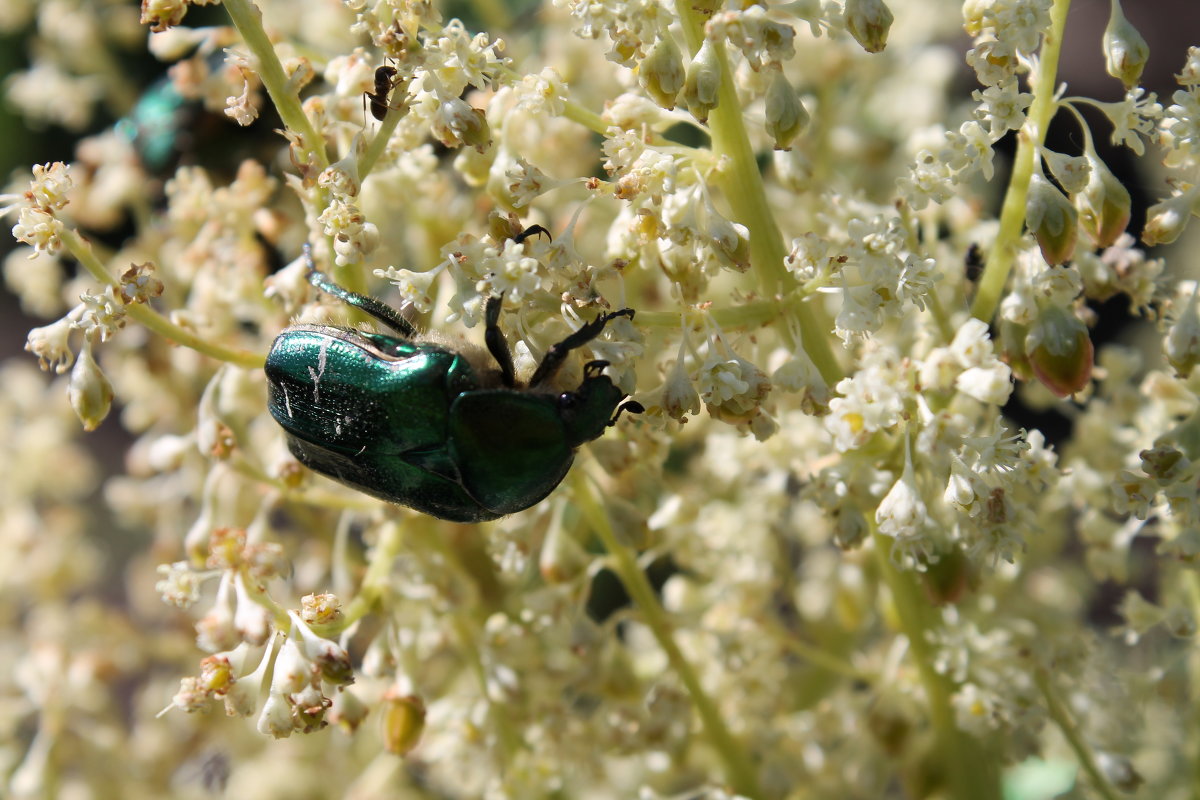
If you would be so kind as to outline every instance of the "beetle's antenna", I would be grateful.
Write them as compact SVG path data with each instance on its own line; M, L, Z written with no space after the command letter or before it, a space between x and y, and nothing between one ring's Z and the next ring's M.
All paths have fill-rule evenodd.
M415 333L415 328L409 321L403 318L397 310L374 298L358 294L340 286L317 269L313 259L311 246L307 242L303 248L309 282L318 289L337 298L350 305L361 310L399 333L406 338L411 338Z
M562 341L550 347L530 380L529 386L537 386L551 379L561 367L570 351L583 346L600 335L608 322L618 317L627 317L632 320L635 313L633 309L626 308L618 311L602 315L586 324Z
M502 306L502 295L498 297L489 297L485 307L485 341L487 348L499 366L503 385L509 388L515 388L515 371L513 362L507 342L499 326L499 318Z

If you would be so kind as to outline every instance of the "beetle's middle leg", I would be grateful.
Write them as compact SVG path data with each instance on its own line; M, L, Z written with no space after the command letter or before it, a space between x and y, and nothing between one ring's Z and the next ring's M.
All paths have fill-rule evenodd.
M581 347L600 335L607 323L616 318L624 316L632 320L634 316L634 309L625 308L615 312L604 314L589 322L560 342L551 346L539 365L530 381L530 386L537 386L551 379L561 367L571 350Z
M511 353L506 340L499 326L499 320L502 304L502 297L488 297L485 309L485 341L487 348L499 366L503 385L509 388L515 388L515 371Z
M307 268L309 282L318 289L337 298L350 305L361 310L399 333L406 338L411 338L415 332L415 327L395 309L374 298L358 294L340 286L318 270L313 259L310 245L306 243L303 250Z

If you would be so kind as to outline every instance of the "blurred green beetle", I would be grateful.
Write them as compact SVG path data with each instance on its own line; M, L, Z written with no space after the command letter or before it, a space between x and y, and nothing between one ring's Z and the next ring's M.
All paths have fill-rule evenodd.
M276 339L266 359L270 412L286 432L290 452L307 467L370 495L452 522L488 521L533 506L547 496L566 476L578 446L599 437L625 410L636 414L644 410L601 372L609 362L592 360L585 365L582 382L572 391L559 391L551 383L570 352L595 339L613 318L635 316L631 308L601 315L549 349L526 385L518 383L508 345L499 327L501 298L488 298L485 311L485 343L495 365L476 347L453 348L416 337L414 328L397 310L373 298L348 291L317 270L306 245L309 281L319 289L361 310L393 329L399 336L322 325L295 325L284 330ZM547 231L535 225L517 238Z

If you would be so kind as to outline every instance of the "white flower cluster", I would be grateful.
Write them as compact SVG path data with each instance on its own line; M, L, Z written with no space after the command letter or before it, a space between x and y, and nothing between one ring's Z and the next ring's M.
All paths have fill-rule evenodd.
M29 332L27 364L0 362L0 540L14 556L0 565L0 684L5 796L196 793L501 797L777 798L886 797L898 788L959 798L1014 795L1021 769L1041 765L1087 776L1098 795L1185 796L1193 773L1195 564L1200 555L1200 289L1171 272L1189 257L1183 230L1200 205L1200 48L1188 50L1169 103L1138 86L1149 48L1114 1L1101 46L1118 102L1067 95L1054 72L1067 21L1052 0L804 0L776 5L558 0L515 19L504 4L479 5L479 18L445 20L427 0L225 0L192 20L200 0L162 0L128 3L55 1L0 9L0 31L29 26L33 64L6 87L31 122L78 126L100 98L129 115L0 199L21 245L3 264L7 287L48 324ZM313 263L328 280L402 310L427 346L451 349L495 372L498 325L522 384L553 349L605 314L605 332L568 355L537 427L564 472L532 507L478 526L447 522L403 506L432 485L474 491L466 466L501 479L544 466L524 451L472 456L469 414L431 427L432 446L400 451L383 434L317 465L268 413L264 356L288 325L362 325L361 315L311 272ZM461 392L378 336L379 351L333 367L353 390L328 403L329 348L311 372L313 439L336 438L383 418L402 435L422 412L452 416ZM1133 156L1161 147L1170 178L1137 241L1135 199L1099 155L1081 106L1101 109ZM566 448L577 382L602 370L633 401L591 417L603 436ZM108 71L146 31L172 78L142 92ZM102 469L78 437L99 425L129 446ZM963 92L953 76L961 17L979 90ZM332 482L343 468L390 486L391 504ZM1019 130L1009 185L995 188L994 143ZM1128 306L1137 332L1113 344L1097 319ZM503 425L523 425L508 405L514 388L477 390ZM390 401L381 372L422 385L419 400ZM1075 125L1070 153L1044 147L1049 125ZM1180 260L1143 247L1179 238Z

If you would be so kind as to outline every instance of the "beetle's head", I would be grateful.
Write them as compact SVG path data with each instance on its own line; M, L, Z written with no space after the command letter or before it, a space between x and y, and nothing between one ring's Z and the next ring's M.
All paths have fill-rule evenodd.
M561 393L558 398L558 410L564 426L568 443L572 448L601 436L606 428L614 424L623 409L638 414L644 409L640 404L632 400L622 404L627 395L618 388L607 375L601 373L608 363L604 361L593 361L585 364L583 381L575 391Z

